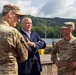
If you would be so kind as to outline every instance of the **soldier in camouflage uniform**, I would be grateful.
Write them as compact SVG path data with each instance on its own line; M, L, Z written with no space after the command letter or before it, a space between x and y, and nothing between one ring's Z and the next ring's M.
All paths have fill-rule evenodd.
M24 39L18 30L17 30L13 27L17 25L16 24L20 21L20 17L24 16L24 15L17 6L9 4L3 6L2 17L0 21L0 75L18 75L18 66L17 61L19 63L24 61L27 60L28 56L28 52L27 49L28 47L25 41L24 40Z
M76 37L74 37L72 33L74 29L75 24L72 22L64 22L64 24L61 29L61 31L63 38L57 42L54 50L52 54L52 59L55 65L56 64L58 67L58 75L76 75ZM59 54L59 58L58 56Z

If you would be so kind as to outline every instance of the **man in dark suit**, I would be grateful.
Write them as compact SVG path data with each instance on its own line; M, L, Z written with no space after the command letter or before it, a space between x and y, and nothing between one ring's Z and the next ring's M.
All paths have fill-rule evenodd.
M31 31L32 27L32 20L29 18L27 17L23 19L22 22L22 30L19 32L21 32L29 47L28 52L28 60L24 62L19 64L19 75L40 75L41 70L42 71L40 59L39 55L38 50L46 47L46 44L40 37L36 32L33 32Z

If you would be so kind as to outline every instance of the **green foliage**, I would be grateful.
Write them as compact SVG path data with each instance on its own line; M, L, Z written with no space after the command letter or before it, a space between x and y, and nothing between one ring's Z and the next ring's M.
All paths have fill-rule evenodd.
M22 19L21 17L21 21L24 17L30 17L31 18L33 22L33 26L32 31L33 31L37 32L43 39L45 36L45 30L46 32L46 38L60 38L61 37L60 28L63 24L63 22L67 21L71 21L75 23L76 25L76 19L67 19L55 17L56 18L44 18L34 17L30 15L25 15ZM21 22L17 24L16 28L19 30L21 29ZM73 33L75 37L76 35L76 27L74 32ZM0 16L1 18L1 14L0 12Z
M20 31L21 29L21 23L18 23L16 27L14 27Z

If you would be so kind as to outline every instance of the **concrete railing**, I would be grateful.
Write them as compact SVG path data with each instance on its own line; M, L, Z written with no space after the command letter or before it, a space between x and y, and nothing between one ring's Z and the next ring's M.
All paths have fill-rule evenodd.
M40 58L42 66L42 70L41 75L57 75L58 73L58 69L56 65L52 63L51 59L51 55L49 54L43 54L45 55L40 55Z

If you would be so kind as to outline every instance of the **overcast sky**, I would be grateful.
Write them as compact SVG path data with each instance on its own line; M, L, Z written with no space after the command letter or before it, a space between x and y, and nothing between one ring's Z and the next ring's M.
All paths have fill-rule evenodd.
M53 18L56 17L65 18L69 18L76 19L76 0L0 0L0 13L2 10L2 8L4 4L8 4L9 3L13 4L18 5L23 12L27 15L31 15L37 17Z

